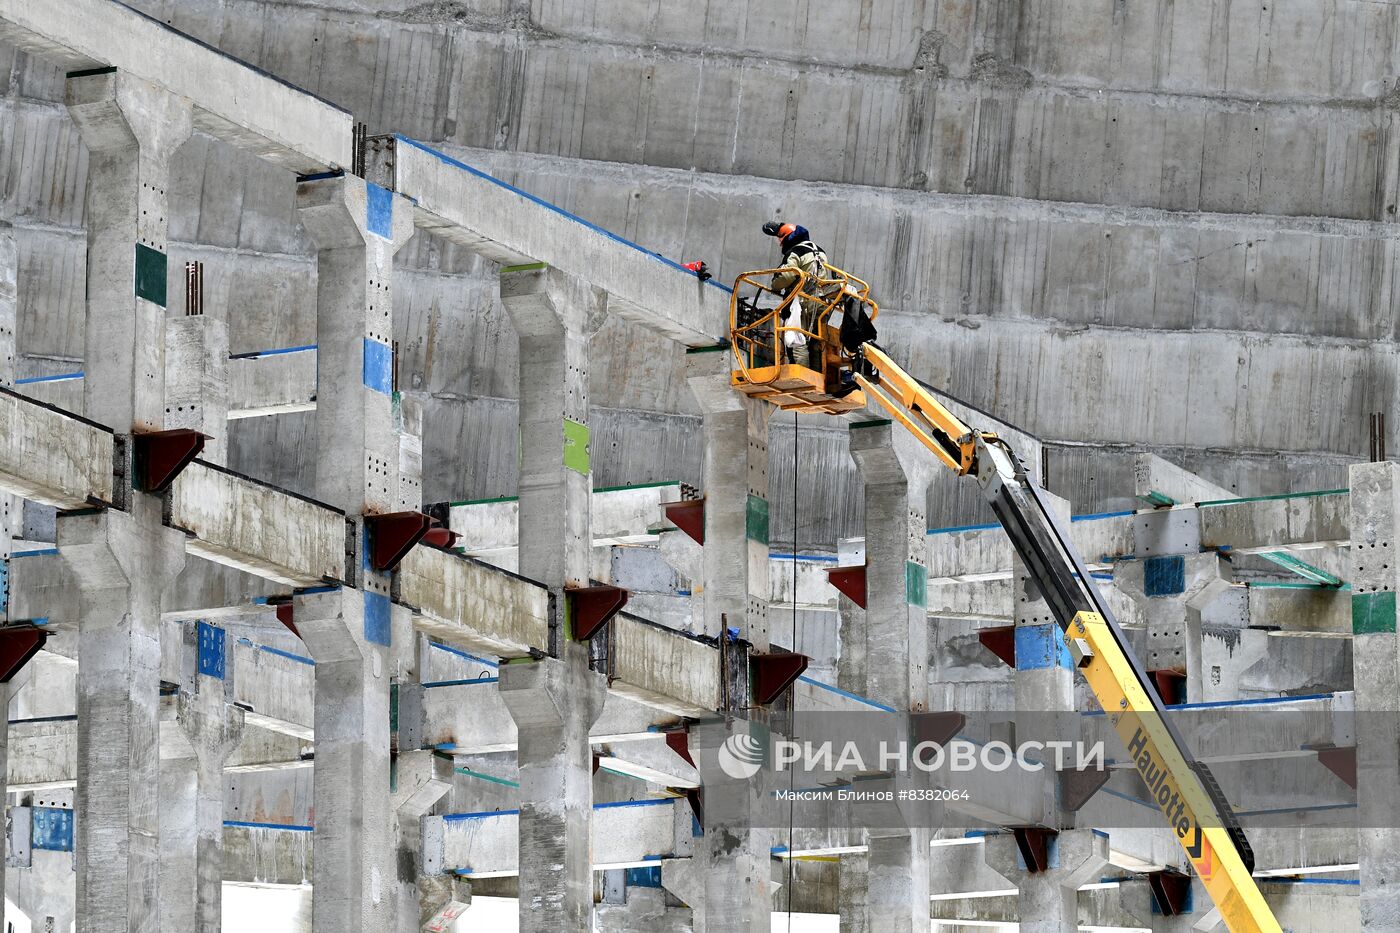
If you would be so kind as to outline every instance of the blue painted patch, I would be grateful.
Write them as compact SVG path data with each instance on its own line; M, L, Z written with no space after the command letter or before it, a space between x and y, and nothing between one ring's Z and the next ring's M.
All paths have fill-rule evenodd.
M1161 597L1177 595L1184 592L1184 576L1185 560L1183 555L1147 558L1144 562L1144 592L1149 597Z
M393 192L372 183L366 183L367 197L367 212L366 223L369 231L387 239L392 238L393 202Z
M363 355L363 384L370 389L388 395L392 393L392 349L387 345L365 337Z
M9 610L9 586L8 581L9 563L9 559L0 559L0 620L8 620Z
M388 597L378 593L364 592L364 637L371 643L386 646L391 645L390 602Z
M1068 669L1072 667L1071 659L1060 628L1055 624L1047 624L1016 627L1014 632L1016 665L1018 670L1035 670L1056 667Z
M225 633L221 628L199 621L197 625L198 674L213 677L221 680L225 679Z
M626 887L649 888L661 888L661 867L657 865L635 868L629 868L625 870L625 878L624 882Z
M73 810L60 808L47 808L39 807L32 810L32 848L54 851L73 851Z

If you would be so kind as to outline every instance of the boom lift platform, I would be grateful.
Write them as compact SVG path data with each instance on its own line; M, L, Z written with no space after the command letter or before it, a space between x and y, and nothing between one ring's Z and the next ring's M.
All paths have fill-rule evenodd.
M1074 663L1094 692L1144 779L1152 778L1151 793L1231 933L1282 933L1252 876L1254 858L1250 844L1207 765L1197 761L1172 722L1150 679L1134 655L1060 522L1054 518L1022 464L1006 442L994 433L970 428L873 342L873 327L851 326L862 318L873 321L879 313L866 283L828 265L822 278L788 268L746 273L736 281L731 302L732 385L739 391L789 410L838 414L876 404L913 434L940 462L960 476L973 476L1052 610ZM777 292L769 283L778 271L801 278L787 293ZM810 330L802 327L804 309Z

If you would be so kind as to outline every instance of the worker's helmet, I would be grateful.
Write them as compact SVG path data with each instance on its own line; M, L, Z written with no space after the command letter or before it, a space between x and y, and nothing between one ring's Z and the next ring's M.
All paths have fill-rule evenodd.
M796 231L796 224L788 223L780 226L778 230L778 234L779 238L784 240Z

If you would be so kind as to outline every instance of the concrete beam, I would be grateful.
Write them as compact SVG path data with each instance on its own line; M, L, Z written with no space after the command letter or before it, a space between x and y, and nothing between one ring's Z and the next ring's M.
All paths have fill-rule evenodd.
M316 374L318 355L315 346L305 346L230 358L227 365L229 403L228 420L315 410L317 397Z
M65 69L84 70L110 66L159 86L194 105L194 127L301 175L351 165L352 114L182 33L156 19L114 0L72 0L63 4L32 3L27 0L0 0L0 38Z
M73 509L113 501L114 438L110 430L60 410L35 402L7 389L0 389L0 490L63 509Z
M414 547L400 563L394 585L394 600L414 611L414 628L452 645L505 658L527 657L534 651L545 651L549 646L550 593L546 588L477 561L426 547Z
M665 503L681 499L679 483L659 483L628 487L594 490L591 497L591 532L594 546L637 544L655 542L665 522L661 507ZM517 497L475 502L453 503L449 509L448 527L462 536L456 544L464 553L496 563L496 558L516 552L519 505Z
M423 745L461 755L516 752L517 748L517 729L504 704L495 677L427 685L424 694L424 716ZM659 742L664 738L657 728L680 726L680 718L616 693L609 693L604 703L603 711L590 730L590 742L594 745L648 741Z
M717 647L701 640L621 613L610 622L608 660L609 690L678 715L695 716L721 709L723 683L720 673L720 653Z
M541 262L608 292L610 310L689 347L717 344L728 332L729 290L713 282L702 282L683 267L445 154L400 135L379 140L378 157L385 168L376 176L379 182L414 200L416 225L505 265Z
M691 835L691 809L684 799L659 798L599 804L593 806L592 865L593 871L658 864L658 857L690 855ZM509 877L518 873L518 811L508 810L499 812L454 814L423 819L425 871L431 872L449 871L474 878Z
M191 534L186 551L290 586L314 586L330 581L345 582L350 578L346 563L346 519L340 511L198 460L180 473L168 493L167 524Z

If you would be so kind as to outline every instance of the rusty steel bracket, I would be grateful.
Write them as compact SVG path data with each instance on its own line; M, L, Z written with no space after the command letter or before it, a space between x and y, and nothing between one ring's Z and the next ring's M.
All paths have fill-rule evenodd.
M1027 871L1033 873L1043 872L1049 868L1049 841L1059 834L1054 830L1037 827L1021 827L1012 829L1017 847L1026 866Z
M705 499L684 500L662 504L665 517L699 544L704 546L705 534L704 528Z
M1177 916L1189 912L1190 906L1191 876L1178 872L1166 870L1147 873L1147 877L1154 901L1161 915L1166 916Z
M749 657L751 677L751 693L753 702L759 705L767 705L772 703L787 690L806 669L809 663L809 657L798 653L785 651L775 651L764 654L751 653Z
M1107 768L1089 768L1087 769L1067 769L1057 772L1060 806L1064 811L1077 812L1107 783L1112 774Z
M370 564L378 571L392 571L412 548L430 531L433 519L425 513L414 511L398 512L363 516L368 531Z
M1015 626L996 626L978 630L978 639L980 643L1010 667L1015 668L1016 664L1015 637Z
M166 490L183 469L196 458L203 449L208 436L192 429L173 429L132 435L134 448L135 488L148 493L160 493Z
M910 714L911 735L916 743L931 743L941 747L945 745L965 727L967 719L965 714L954 711L942 711L938 712L919 712Z
M275 607L275 613L278 621L299 638L301 638L299 631L294 621L294 608L290 597L279 598L275 597L269 599L269 603Z
M1353 789L1357 789L1357 761L1356 748L1352 746L1315 749L1320 764L1321 764Z
M596 584L586 587L565 587L566 605L572 636L576 641L587 642L626 605L630 594L627 589L605 584Z
M1171 706L1185 701L1185 695L1186 675L1182 672L1170 669L1160 669L1147 672L1152 678L1159 697L1164 705Z
M49 633L38 626L29 624L0 625L0 683L8 683L45 644Z
M862 609L866 609L867 599L866 565L839 567L826 570L831 585L858 605Z
M689 751L689 733L685 728L664 733L666 745L676 754L693 767L695 767L695 763Z

